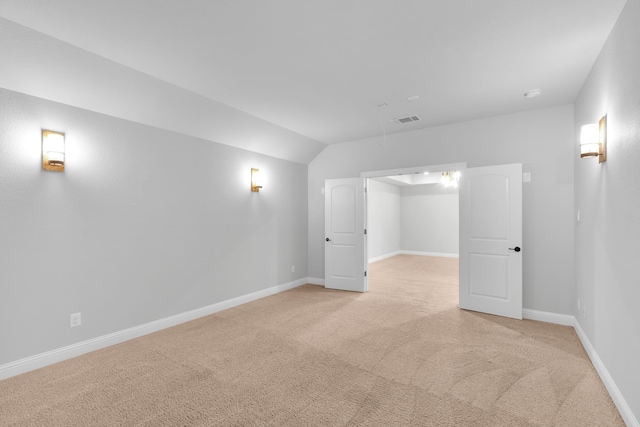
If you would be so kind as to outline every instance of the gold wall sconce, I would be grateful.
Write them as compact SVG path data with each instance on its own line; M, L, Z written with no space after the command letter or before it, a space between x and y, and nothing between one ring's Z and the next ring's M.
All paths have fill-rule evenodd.
M65 164L65 134L63 133L46 130L42 130L42 166L43 170L64 172Z
M599 123L583 125L581 129L580 154L581 158L598 157L599 163L606 161L607 120L607 117L605 116L600 119Z
M260 189L263 188L263 185L260 172L259 169L253 168L251 170L251 191L254 192L259 192Z

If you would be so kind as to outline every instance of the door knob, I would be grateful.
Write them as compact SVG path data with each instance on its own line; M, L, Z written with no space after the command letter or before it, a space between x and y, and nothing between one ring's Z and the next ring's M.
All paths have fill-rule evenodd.
M514 248L509 248L507 249L512 250L516 252L520 252L521 250L521 248L517 246Z
M332 241L331 240L331 239L327 237L326 240L328 242Z

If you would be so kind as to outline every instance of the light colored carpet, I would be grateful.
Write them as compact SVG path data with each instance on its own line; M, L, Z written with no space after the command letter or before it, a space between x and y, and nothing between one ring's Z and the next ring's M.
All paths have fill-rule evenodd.
M620 417L572 328L530 321L517 321L457 309L457 259L400 255L371 265L370 293L360 294L328 290L318 286L308 285L77 358L0 382L0 425L33 426L362 426L624 426Z

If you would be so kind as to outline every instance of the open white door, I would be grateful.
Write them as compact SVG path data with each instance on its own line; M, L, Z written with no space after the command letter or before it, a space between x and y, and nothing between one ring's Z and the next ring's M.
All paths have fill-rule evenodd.
M504 165L466 169L461 176L459 194L460 238L459 304L460 308L518 319L522 319L522 164Z
M364 195L365 183L364 178L351 178L347 179L334 179L325 181L325 288L362 292L367 292L365 245L365 210Z

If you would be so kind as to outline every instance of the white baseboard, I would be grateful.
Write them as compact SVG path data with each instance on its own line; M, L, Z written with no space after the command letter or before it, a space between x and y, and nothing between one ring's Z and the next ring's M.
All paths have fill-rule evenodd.
M368 262L370 264L395 256L401 253L400 251L397 251L393 252L382 255L375 257L369 259Z
M428 252L412 251L399 250L397 251L375 257L368 260L368 263L371 264L394 256L403 254L408 255L429 256L436 257L459 258L459 254L443 253Z
M526 319L561 325L567 326L571 326L575 327L576 320L574 316L540 311L536 310L528 309L523 309L523 318Z
M440 257L455 258L459 258L459 254L455 253L439 253L431 252L411 251L402 250L398 252L401 254L412 255L427 256Z
M0 366L0 380L5 379L94 351L114 345L199 318L288 290L311 282L312 278L303 278L295 281L279 285L200 308L123 330L70 345L11 362Z
M594 348L575 316L545 312L536 310L527 309L523 309L523 318L533 320L573 327L590 359L623 419L628 427L640 427L640 424L628 405L622 394L600 358Z
M586 352L604 384L623 419L628 427L640 427L640 424L637 418L633 413L616 384L585 333L576 319L574 318L575 323L574 328Z

